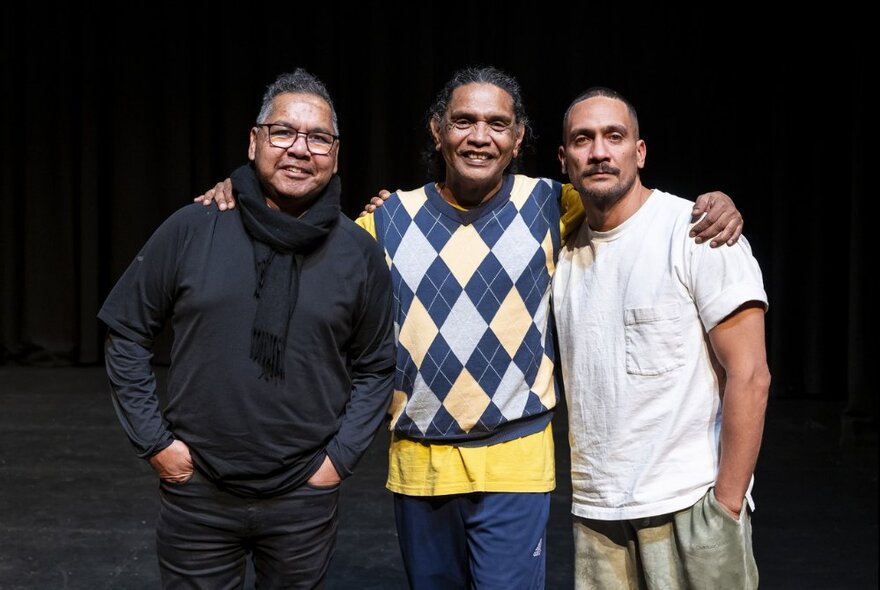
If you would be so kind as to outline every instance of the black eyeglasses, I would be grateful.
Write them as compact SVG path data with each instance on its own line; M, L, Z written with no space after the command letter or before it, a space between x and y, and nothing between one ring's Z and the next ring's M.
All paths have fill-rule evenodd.
M332 150L334 143L338 140L339 136L323 132L301 132L286 125L274 123L272 124L258 124L255 126L262 127L266 127L270 144L276 147L288 149L295 143L300 135L305 136L307 148L309 152L315 155L326 155Z

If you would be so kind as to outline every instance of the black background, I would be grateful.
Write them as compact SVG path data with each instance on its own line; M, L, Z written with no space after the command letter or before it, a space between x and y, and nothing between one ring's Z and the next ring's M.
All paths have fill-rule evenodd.
M876 425L876 392L866 366L876 358L876 345L868 336L868 303L877 300L866 279L873 246L868 226L865 149L869 73L877 73L866 16L841 5L768 16L768 6L716 5L679 10L667 5L517 3L361 3L347 10L336 3L283 3L241 6L204 2L171 5L132 2L119 12L93 6L27 4L7 8L0 30L3 76L0 174L2 253L0 260L0 365L84 365L101 363L103 328L94 316L107 292L148 236L164 218L225 177L246 158L248 131L258 112L263 91L278 73L302 66L324 79L336 103L342 133L340 163L346 212L353 216L379 188L413 188L427 180L418 155L427 137L423 114L452 71L466 65L495 65L518 77L537 136L533 151L525 154L525 173L562 179L556 157L562 112L576 94L590 85L608 85L635 102L648 149L644 183L689 198L716 188L731 195L745 216L745 233L762 267L770 302L767 324L774 397L817 397L840 400L849 413Z

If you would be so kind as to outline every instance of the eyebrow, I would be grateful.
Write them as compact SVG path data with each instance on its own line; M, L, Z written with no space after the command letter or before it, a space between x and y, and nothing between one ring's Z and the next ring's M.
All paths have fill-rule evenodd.
M467 118L479 120L505 120L511 121L515 120L515 114L504 112L496 112L486 113L481 119L480 115L469 110L453 110L455 111L450 111L448 115L450 119L463 118Z
M630 135L630 130L625 125L617 124L609 124L611 125L606 125L599 128L599 132L604 135L616 132L625 135ZM571 130L570 135L579 135L583 134L594 135L594 128L580 127Z

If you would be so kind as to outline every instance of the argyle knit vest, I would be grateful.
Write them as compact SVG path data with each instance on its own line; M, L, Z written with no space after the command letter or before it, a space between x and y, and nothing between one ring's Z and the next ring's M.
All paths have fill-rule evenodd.
M397 346L397 368L391 412L393 430L404 437L436 443L499 442L539 431L547 425L559 397L554 368L556 357L549 298L552 277L560 244L560 184L552 180L507 175L498 194L479 207L462 212L445 201L433 183L416 190L395 193L375 212L376 237L386 253L392 275Z

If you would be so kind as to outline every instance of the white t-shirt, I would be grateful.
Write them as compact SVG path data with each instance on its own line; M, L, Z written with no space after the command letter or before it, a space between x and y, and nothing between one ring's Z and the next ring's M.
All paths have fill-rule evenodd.
M689 236L692 202L656 190L629 220L609 232L594 232L585 221L561 253L553 281L553 294L569 420L574 515L603 520L624 520L664 514L691 506L713 485L717 474L720 425L720 382L712 366L712 354L706 333L742 304L753 300L767 303L760 269L744 236L732 247L709 248L708 243L698 244Z

